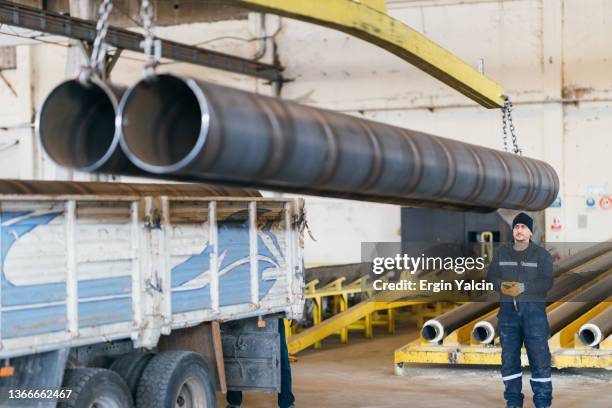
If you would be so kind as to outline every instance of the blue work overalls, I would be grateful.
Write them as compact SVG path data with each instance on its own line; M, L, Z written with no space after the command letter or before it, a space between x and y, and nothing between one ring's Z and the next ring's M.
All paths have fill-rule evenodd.
M515 251L511 244L498 247L489 267L488 280L493 282L496 290L500 291L501 281L518 281L525 285L525 291L517 297L501 295L498 315L498 327L502 352L502 364L501 373L505 388L504 397L510 406L523 407L521 355L521 346L525 346L531 370L531 383L534 404L538 408L550 406L552 401L551 356L548 345L549 329L546 312L546 295L553 282L553 269L552 258L546 250L531 242L525 251Z

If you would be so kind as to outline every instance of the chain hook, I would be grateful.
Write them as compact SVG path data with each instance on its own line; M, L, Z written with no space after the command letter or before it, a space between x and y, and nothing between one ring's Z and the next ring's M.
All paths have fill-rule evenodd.
M94 40L88 65L82 66L77 79L84 85L88 85L93 76L103 77L106 67L106 57L108 49L108 46L105 40L109 26L109 18L113 8L112 0L104 0L100 5L98 12L98 20L96 26L96 36Z
M142 20L144 31L144 39L140 45L143 49L146 60L144 72L145 78L151 78L155 76L155 70L158 65L161 58L161 41L155 38L153 30L153 4L148 0L141 0L140 16Z

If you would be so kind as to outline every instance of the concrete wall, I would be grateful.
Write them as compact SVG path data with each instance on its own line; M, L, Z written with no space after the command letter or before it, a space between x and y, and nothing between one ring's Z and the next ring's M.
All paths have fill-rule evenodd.
M516 105L514 115L520 144L526 156L544 159L554 166L561 179L561 207L546 210L546 240L551 241L601 241L612 236L612 210L604 210L597 205L601 197L612 195L611 147L612 105L612 4L605 0L518 0L512 1L454 0L404 1L388 1L390 14L443 46L470 64L477 66L479 59L484 59L485 73L503 86ZM283 96L314 105L485 146L502 148L500 110L486 110L396 57L362 41L341 33L299 22L287 22L282 37L280 55L296 80L285 87ZM586 203L590 197L596 201L595 208L589 208ZM562 229L551 228L556 217ZM388 222L395 214L389 213Z
M548 241L598 241L610 238L612 227L612 210L601 209L598 204L602 196L612 195L612 174L610 170L612 110L612 4L606 0L519 0L509 1L465 0L388 0L389 14L429 37L475 67L481 57L485 62L485 73L505 87L515 104L515 121L521 146L526 156L544 159L555 167L561 178L561 207L546 210L546 236ZM501 115L499 110L486 110L434 79L385 51L345 34L309 24L283 19L282 28L276 36L280 58L287 67L286 75L295 80L283 86L282 97L297 101L485 146L501 148ZM55 45L18 46L18 68L3 73L17 91L17 98L0 81L0 127L10 127L0 131L0 177L88 179L88 175L71 175L49 163L38 150L29 125L45 94L66 75L67 47ZM360 259L359 249L361 241L398 241L400 237L400 210L394 206L315 198L307 198L307 205L312 233L318 241L306 240L306 259L308 263L354 262ZM159 30L159 36L192 44L225 36L249 38L260 35L256 14L249 19L165 27ZM161 70L176 72L268 94L272 89L261 81L180 63L161 66ZM116 82L130 84L141 76L142 55L126 52L112 74ZM226 39L206 43L207 47L250 58L258 53L259 42ZM279 20L269 16L266 34L276 33ZM554 219L559 219L561 230L551 229ZM595 208L589 208L585 202L590 198L596 201ZM269 46L264 61L272 60Z

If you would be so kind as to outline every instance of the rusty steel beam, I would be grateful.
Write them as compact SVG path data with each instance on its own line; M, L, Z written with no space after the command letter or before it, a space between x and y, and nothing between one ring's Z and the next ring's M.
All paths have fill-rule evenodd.
M52 12L16 4L5 0L0 0L0 23L14 26L93 43L96 33L96 26L94 22ZM282 81L282 67L258 62L235 56L167 40L162 40L161 52L163 57L178 61L200 65L268 80L274 82ZM138 52L142 52L141 43L144 38L140 33L110 26L105 41L110 45L122 49Z
M155 79L141 81L130 88L122 99L117 123L123 150L136 166L149 173L179 179L198 179L202 181L288 192L391 203L411 206L447 208L466 211L490 211L500 208L539 210L546 208L556 197L559 187L558 176L551 166L541 161L363 119L225 87L170 75L158 75Z
M426 322L421 330L421 334L423 338L431 342L438 342L455 330L471 322L481 316L495 309L498 305L498 293L491 293L483 296L475 301L461 305L457 308L452 310ZM554 263L553 270L554 276L557 277L579 266L612 250L612 241L604 241L557 262ZM476 331L476 339L487 339L487 333L484 328Z
M0 196L106 196L127 197L162 196L188 198L193 197L262 197L258 191L252 190L214 186L203 184L184 184L122 183L94 182L54 181L26 180L7 180L0 180Z

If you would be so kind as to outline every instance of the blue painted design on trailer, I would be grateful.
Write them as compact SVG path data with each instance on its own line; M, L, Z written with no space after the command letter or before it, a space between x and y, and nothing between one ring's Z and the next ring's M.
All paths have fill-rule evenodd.
M262 229L261 233L262 233L271 239L274 246L279 253L282 259L285 257L282 249L279 243L277 238L271 231L271 227L273 223L272 221L267 221L266 226Z
M14 218L20 217L25 215L29 213L28 211L16 211L12 212L8 212L0 213L0 224L4 223Z
M226 221L219 224L218 235L219 257L221 261L219 268L219 306L225 306L248 303L251 301L250 292L250 246L248 222ZM174 285L179 282L185 283L208 271L210 267L211 246L207 246L201 253L190 258L172 269L172 286L174 290L172 294L172 313L177 313L210 308L211 304L210 293L210 284L206 283L203 287L180 291L175 290L181 285ZM279 264L258 235L259 256L266 258L258 260L259 268L259 299L264 298L277 280L262 280L264 270L270 268L278 268ZM264 231L269 231L271 224L264 226ZM231 270L225 270L230 266Z
M174 288L178 287L195 278L209 267L210 260L210 256L212 253L212 246L207 244L206 246L200 254L192 256L185 261L175 266L171 271L171 287Z
M79 322L79 327L90 327L132 321L133 317L131 296L128 296L119 298L86 302L79 302L78 308Z
M132 288L132 276L121 276L119 277L84 280L78 281L78 289L79 299L84 299L92 297L120 295L124 294L130 295Z
M57 305L55 306L47 306L36 308L25 309L6 311L2 313L1 325L3 338L14 338L34 335L46 333L64 331L67 325L66 312L66 305Z
M41 225L47 225L58 216L62 214L61 212L51 212L46 214L32 215L9 225L0 224L0 274L2 281L2 305L6 306L25 305L35 303L62 301L66 298L65 282L33 285L16 285L12 283L7 279L4 268L6 258L10 250L17 240ZM15 218L34 213L31 211L27 212L4 212L1 216L4 223Z
M211 309L210 287L207 283L204 287L185 291L173 291L171 300L172 306L172 313L181 313L196 310Z

